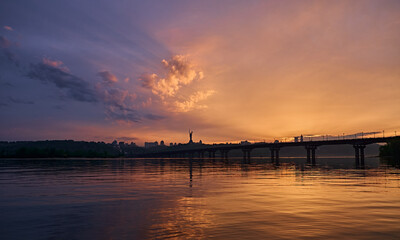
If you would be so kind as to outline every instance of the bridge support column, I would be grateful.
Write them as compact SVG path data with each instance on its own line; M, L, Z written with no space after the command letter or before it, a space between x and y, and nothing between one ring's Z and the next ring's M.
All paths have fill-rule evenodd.
M250 155L251 149L242 149L243 151L243 157L246 161L247 158L249 160L250 159Z
M306 145L305 147L307 151L307 163L310 164L310 161L312 165L315 165L316 163L316 156L315 151L317 147L318 146L312 145Z
M223 159L227 159L228 158L228 154L229 150L220 150L221 154L221 156Z
M363 166L365 165L365 161L364 150L366 146L364 145L360 145L359 147L360 153L360 157L361 165Z
M275 164L277 165L281 164L279 162L279 151L280 151L279 147L277 148L275 148L275 156L276 154Z
M355 162L356 166L359 166L361 161L361 165L364 166L365 164L365 157L364 150L366 146L363 144L355 144L353 146L355 150Z
M279 165L279 154L280 148L278 147L272 147L270 148L271 154L271 163L277 163L275 164Z
M274 163L275 161L275 152L274 148L270 148L271 156L271 163Z
M311 149L312 153L312 165L316 165L316 158L315 153L316 147L315 146Z
M311 160L310 150L312 150L310 148L306 146L307 154L307 163L310 164Z
M359 149L358 145L354 145L355 153L355 165L358 166L359 164Z

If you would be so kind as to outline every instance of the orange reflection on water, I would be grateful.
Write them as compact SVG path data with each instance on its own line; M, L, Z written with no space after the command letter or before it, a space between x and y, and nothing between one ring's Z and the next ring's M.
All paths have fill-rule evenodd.
M301 163L283 163L279 166L274 166L265 159L252 160L249 164L238 160L155 160L101 160L95 161L73 160L64 161L48 160L26 163L19 161L3 162L0 171L2 175L0 194L1 198L0 205L8 222L1 222L7 228L1 234L11 239L22 234L35 234L44 238L59 237L93 237L97 239L150 238L206 239L210 238L227 239L311 239L382 239L395 239L400 233L400 170L385 166L362 169L355 169L350 166L342 168L301 166ZM29 224L17 225L18 219L23 219ZM346 158L334 160L346 162Z

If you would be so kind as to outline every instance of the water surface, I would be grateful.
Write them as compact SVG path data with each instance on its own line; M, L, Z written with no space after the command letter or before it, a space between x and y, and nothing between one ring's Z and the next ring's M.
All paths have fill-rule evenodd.
M142 239L146 238L217 239L400 239L400 170L383 164L376 158L367 158L365 168L356 168L352 158L319 158L317 166L308 166L303 159L285 158L279 166L271 164L269 159L258 158L247 161L240 159L221 160L199 159L99 159L95 160L71 159L0 160L0 239Z

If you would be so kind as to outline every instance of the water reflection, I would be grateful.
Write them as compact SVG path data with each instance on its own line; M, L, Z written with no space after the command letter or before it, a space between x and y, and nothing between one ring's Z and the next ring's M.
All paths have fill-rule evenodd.
M319 158L316 166L309 165L304 158L280 158L280 165L271 164L269 158L231 159L149 159L129 160L125 159L67 160L0 160L0 236L5 239L133 239L156 238L231 238L307 239L311 238L396 239L400 233L400 170L381 163L378 158L366 158L365 168L355 168L353 158Z

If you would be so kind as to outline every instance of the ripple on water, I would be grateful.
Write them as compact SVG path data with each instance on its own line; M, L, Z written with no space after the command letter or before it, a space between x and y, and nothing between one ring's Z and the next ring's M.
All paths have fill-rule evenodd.
M282 160L281 166L275 166L269 163L269 159L257 159L247 164L240 160L220 161L171 159L167 160L34 160L9 160L1 162L0 175L0 211L2 215L0 222L0 235L8 239L130 239L163 238L204 239L212 238L230 239L397 239L400 234L400 170L385 166L379 166L379 160L368 159L372 166L357 170L348 159L339 159L340 164L328 165L336 159L318 159L324 166L306 166L294 159Z

